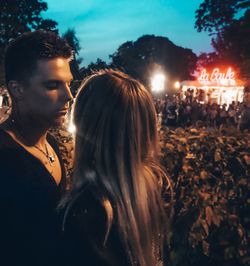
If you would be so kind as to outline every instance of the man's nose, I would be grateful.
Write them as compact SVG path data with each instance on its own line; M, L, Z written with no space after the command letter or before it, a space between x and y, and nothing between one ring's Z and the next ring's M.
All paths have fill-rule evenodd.
M71 92L70 86L67 84L65 84L64 87L63 93L63 97L65 102L72 102L73 100L73 96Z

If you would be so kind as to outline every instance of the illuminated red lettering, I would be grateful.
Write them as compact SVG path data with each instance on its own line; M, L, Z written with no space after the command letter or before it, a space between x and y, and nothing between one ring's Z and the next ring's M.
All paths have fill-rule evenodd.
M198 81L201 83L207 84L210 82L217 83L225 85L228 84L235 84L235 74L230 67L227 71L226 73L220 72L219 68L214 68L210 75L205 69L202 70L200 76L198 77Z

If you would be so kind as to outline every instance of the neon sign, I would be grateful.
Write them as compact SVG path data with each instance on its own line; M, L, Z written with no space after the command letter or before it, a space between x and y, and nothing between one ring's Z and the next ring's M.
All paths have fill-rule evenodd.
M225 73L221 72L220 72L219 68L214 68L212 72L210 73L207 72L204 68L201 72L199 78L198 76L198 81L202 84L208 85L211 83L216 83L220 85L234 85L236 84L235 77L235 72L230 68L229 67Z

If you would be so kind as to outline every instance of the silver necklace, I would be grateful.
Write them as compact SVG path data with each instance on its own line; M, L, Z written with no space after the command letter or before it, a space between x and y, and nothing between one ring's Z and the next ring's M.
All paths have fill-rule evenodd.
M45 151L39 147L35 145L33 145L34 147L35 148L44 154L49 162L51 166L52 166L55 161L55 157L54 155L49 153L48 148L45 142Z
M50 154L48 150L48 148L45 142L45 151L39 147L35 145L33 145L33 147L40 151L40 152L44 154L47 159L51 167L52 166L53 166L54 161L55 163L55 158L54 154ZM16 124L14 119L11 119L11 123L14 125L17 125ZM25 139L19 129L18 132L21 136L24 140ZM16 128L17 130L17 127L15 126Z

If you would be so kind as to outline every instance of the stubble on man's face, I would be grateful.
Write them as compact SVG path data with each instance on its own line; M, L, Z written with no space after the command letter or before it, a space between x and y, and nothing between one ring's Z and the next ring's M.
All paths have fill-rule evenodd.
M39 60L33 74L28 80L28 84L24 91L25 95L24 96L23 111L28 115L34 120L38 120L37 122L42 124L46 124L50 127L51 126L56 126L60 125L64 122L67 111L69 107L69 102L73 99L70 89L70 84L72 80L72 75L70 70L69 61L64 58L54 58L56 59L43 60Z

